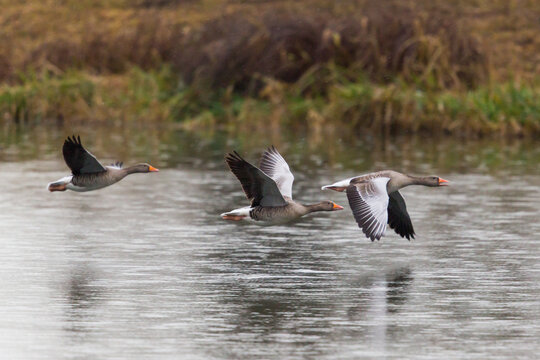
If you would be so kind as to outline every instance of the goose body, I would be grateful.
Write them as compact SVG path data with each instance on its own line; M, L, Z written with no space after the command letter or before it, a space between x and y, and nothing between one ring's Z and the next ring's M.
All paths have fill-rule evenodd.
M411 185L421 185L435 187L447 185L448 181L436 176L422 177L416 177L404 174L391 170L385 170L342 180L330 185L323 186L321 190L328 189L346 193L354 218L365 235L373 241L378 240L385 234L387 223L400 236L409 239L414 238L415 232L403 198L399 192L401 188Z
M331 201L324 201L317 204L305 205L292 200L292 188L294 177L290 170L288 165L282 156L275 148L271 147L263 153L259 169L246 161L236 152L226 154L226 162L233 174L238 178L247 197L251 202L250 206L237 209L221 214L222 218L226 220L251 220L266 224L286 223L312 212L323 211L334 211L344 209Z
M62 149L65 162L72 171L72 175L64 177L47 185L47 189L52 192L70 190L78 192L84 192L91 191L103 188L113 184L121 180L128 175L134 173L158 172L159 170L148 164L140 164L125 168L122 167L122 163L118 162L109 166L104 166L89 152L83 147L80 138L73 136L72 138L68 137L65 141Z

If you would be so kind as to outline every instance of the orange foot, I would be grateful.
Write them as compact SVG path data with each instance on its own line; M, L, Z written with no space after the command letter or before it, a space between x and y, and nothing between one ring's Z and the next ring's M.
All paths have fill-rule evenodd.
M228 220L239 221L245 218L247 216L233 215L225 215L221 217L225 220Z

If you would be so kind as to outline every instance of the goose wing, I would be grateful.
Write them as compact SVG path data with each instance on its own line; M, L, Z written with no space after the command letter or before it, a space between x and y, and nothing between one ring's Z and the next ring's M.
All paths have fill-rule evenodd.
M410 217L407 211L405 202L401 194L397 191L390 194L389 193L388 215L388 223L391 228L395 230L396 233L405 238L409 240L414 238L415 233L413 227Z
M275 206L284 206L288 204L281 193L275 181L259 169L243 159L235 150L233 153L227 153L225 160L232 173L238 178L247 197L251 202L251 206L266 206L270 207Z
M373 241L376 239L378 240L384 235L388 218L388 211L387 211L389 199L386 186L390 178L386 177L379 177L364 181L359 182L352 180L346 191L349 203L356 221L358 225L362 230L365 235Z
M81 144L80 136L74 136L67 138L64 143L62 151L66 163L72 171L73 175L97 173L106 171L105 167L89 152Z
M260 162L260 169L271 178L273 179L282 195L292 199L292 186L294 181L294 177L286 161L273 145L272 147L267 149L262 155Z

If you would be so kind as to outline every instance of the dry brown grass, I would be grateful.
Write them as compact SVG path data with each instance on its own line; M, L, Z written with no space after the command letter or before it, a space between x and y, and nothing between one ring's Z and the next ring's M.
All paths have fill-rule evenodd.
M418 13L408 6L389 7L374 1L368 1L354 13L346 15L336 14L329 10L317 10L281 7L273 7L259 15L251 12L236 12L205 23L201 29L187 37L181 51L174 59L177 68L189 83L197 80L219 87L233 86L237 91L259 86L261 77L268 77L291 83L296 81L310 69L317 65L330 62L340 67L354 70L356 77L359 72L368 74L373 81L384 82L399 75L406 81L421 82L437 88L474 87L488 79L488 55L478 41L458 25L449 13L430 11Z
M157 68L170 61L170 57L183 32L194 23L199 23L208 16L195 5L188 1L181 2L181 6L143 6L142 2L135 3L125 0L101 1L51 0L20 2L0 0L0 29L0 62L7 55L10 66L9 70L4 66L0 71L1 80L14 80L18 72L37 71L46 71L52 73L59 73L69 68L78 68L100 73L117 73L125 71L133 65L145 68Z
M147 12L145 17L137 18L133 26L125 27L116 31L91 25L81 33L81 40L73 40L64 37L51 40L40 45L30 52L24 61L22 66L26 68L33 67L43 68L49 66L62 70L73 68L84 68L101 73L120 73L126 71L129 67L134 65L146 69L157 68L170 61L177 45L182 37L182 25L160 17L158 12Z
M439 87L474 86L487 78L487 72L497 80L517 77L530 79L540 72L540 2L532 0L457 0L450 2L439 0L402 1L344 0L338 2L327 0L278 1L158 0L96 0L50 0L19 2L0 0L0 27L0 79L12 79L15 73L29 68L54 72L76 67L98 72L123 72L132 65L148 68L158 67L165 62L175 62L188 80L205 77L215 84L224 86L233 84L239 88L247 88L257 74L293 82L315 64L331 60L340 66L357 68L367 72L377 81L402 73L407 80L424 81Z

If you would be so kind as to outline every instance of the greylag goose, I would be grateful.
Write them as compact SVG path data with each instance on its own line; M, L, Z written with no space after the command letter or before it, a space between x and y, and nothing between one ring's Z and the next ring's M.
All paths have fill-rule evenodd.
M343 180L330 185L323 186L321 190L328 189L340 192L346 192L353 215L358 225L366 236L372 240L379 240L385 233L387 222L400 236L410 240L415 234L410 217L407 211L405 202L398 190L409 185L421 185L435 187L448 185L448 181L437 176L421 177L416 177L389 170L385 170Z
M225 160L231 171L239 180L247 198L252 202L250 206L237 209L221 214L222 218L226 220L254 220L266 224L284 223L313 212L342 210L342 207L330 201L325 201L307 206L292 200L292 188L294 177L290 170L288 165L279 152L273 146L263 153L260 163L260 169L254 166L242 158L236 151L227 154Z
M83 192L95 190L111 185L121 180L129 174L155 172L160 171L148 164L143 163L122 169L122 162L117 162L109 166L104 166L89 152L83 147L79 136L65 139L62 151L65 162L72 171L72 175L64 177L54 182L49 183L47 187L50 192L59 191L72 190L78 192Z

